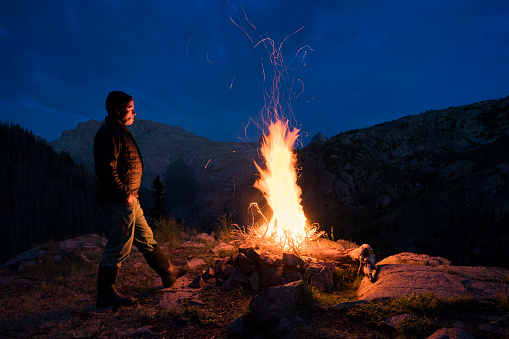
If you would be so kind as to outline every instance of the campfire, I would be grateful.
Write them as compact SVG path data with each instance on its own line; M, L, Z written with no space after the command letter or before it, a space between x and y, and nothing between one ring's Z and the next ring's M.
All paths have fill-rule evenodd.
M253 186L261 191L272 211L272 217L267 220L256 203L251 203L250 207L253 218L253 223L248 229L248 237L254 245L278 252L291 252L298 254L307 241L315 240L324 233L318 231L317 224L308 224L301 203L301 188L297 185L296 154L292 151L298 137L299 130L295 128L290 130L287 121L275 120L268 127L269 133L263 137L261 152L265 165L265 169L255 163L260 176ZM255 216L261 216L262 223L255 222Z

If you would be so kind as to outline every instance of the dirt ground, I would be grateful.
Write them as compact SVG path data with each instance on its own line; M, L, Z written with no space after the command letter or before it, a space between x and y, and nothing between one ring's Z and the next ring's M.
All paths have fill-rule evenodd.
M187 298L174 298L173 308L168 304L171 296L188 289L187 284L211 266L216 255L210 251L210 247L199 248L165 245L165 251L172 262L178 264L186 260L203 259L205 264L194 268L186 275L186 279L174 288L165 290L158 286L157 277L150 269L139 252L133 251L122 267L117 286L121 293L134 295L136 304L116 309L95 309L95 288L97 267L101 251L101 245L97 238L80 240L82 244L63 249L58 243L44 247L45 254L22 270L3 269L0 273L0 337L5 338L226 338L267 338L276 337L273 330L278 323L258 324L249 317L248 305L255 293L251 291L237 292L224 291L213 282L209 282L202 288L193 290ZM282 337L295 338L392 338L403 337L402 332L385 325L379 320L373 319L369 309L360 307L338 311L326 303L318 302L296 312L305 321L304 325L295 326ZM426 310L426 305L422 306L425 321L421 324L422 332L417 328L413 333L423 333L427 336L444 324L452 326L457 321L463 322L472 336L487 338L503 338L503 336L480 331L478 326L495 320L509 313L508 303L467 301L457 305L435 308L431 311ZM245 316L245 332L241 335L234 335L229 328L231 323L239 316ZM381 304L371 308L379 307L386 312L398 313L402 310L387 311L391 307ZM341 290L330 293L341 295Z

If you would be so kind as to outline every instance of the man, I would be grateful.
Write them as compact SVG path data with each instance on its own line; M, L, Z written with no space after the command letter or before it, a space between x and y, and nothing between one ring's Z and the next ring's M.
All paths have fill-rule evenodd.
M134 121L135 112L133 98L129 95L120 91L109 92L106 102L107 115L104 123L99 129L94 139L94 150L95 172L98 179L97 200L105 217L107 242L99 266L97 282L97 307L119 306L133 303L135 299L131 296L124 296L118 293L115 287L118 271L123 260L127 258L133 244L140 250L149 265L161 277L163 285L167 288L173 285L178 277L182 276L189 268L187 263L179 266L172 266L166 256L153 237L153 233L146 221L138 199L138 192L140 188L143 169L143 162L139 148L134 138L125 126L131 125Z

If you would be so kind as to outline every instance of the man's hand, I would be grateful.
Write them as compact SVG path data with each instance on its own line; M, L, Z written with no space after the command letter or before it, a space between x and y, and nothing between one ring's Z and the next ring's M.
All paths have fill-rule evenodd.
M127 206L129 206L129 205L133 204L136 198L131 194L129 194L128 198L125 200L123 204Z

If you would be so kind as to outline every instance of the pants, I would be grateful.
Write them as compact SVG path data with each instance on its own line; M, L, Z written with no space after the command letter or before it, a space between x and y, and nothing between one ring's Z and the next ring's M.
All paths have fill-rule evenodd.
M157 244L153 237L153 233L146 220L138 199L135 199L134 203L128 206L118 203L109 203L100 205L102 211L105 217L106 225L106 232L107 242L101 260L102 265L107 266L120 267L123 260L125 260L129 254L133 244L139 249L142 254L147 254L152 252Z

